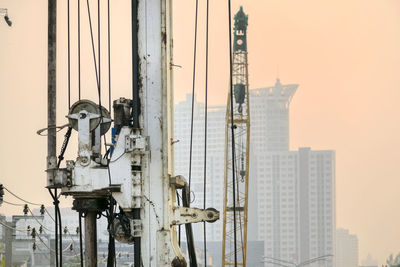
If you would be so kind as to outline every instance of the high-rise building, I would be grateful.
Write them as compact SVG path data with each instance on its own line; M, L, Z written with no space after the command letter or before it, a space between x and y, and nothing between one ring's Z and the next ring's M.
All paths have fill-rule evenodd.
M253 199L249 218L250 222L257 225L249 236L251 238L260 239L264 241L265 266L276 266L273 262L287 261L298 264L322 257L325 259L308 265L309 266L333 266L333 259L330 255L334 255L335 231L335 152L330 150L314 151L309 148L301 148L297 151L289 151L289 105L299 85L282 85L278 78L275 86L251 90L250 96L252 135L251 169L250 179L254 186L249 189L256 193Z
M279 79L277 79L275 86L251 90L250 93L251 131L251 142L258 145L253 146L254 152L277 151L289 151L289 105L298 87L298 84L282 85Z
M208 109L207 162L206 189L206 208L210 207L214 207L222 213L223 204L224 162L225 136L225 106L209 106ZM175 175L182 175L189 181L190 140L191 129L192 95L188 94L186 100L175 105L174 122L174 147ZM205 120L204 113L204 104L199 102L195 98L194 105L193 128L192 151L191 188L192 193L191 198L193 200L192 207L203 207L204 196L203 191L204 167L204 124ZM222 241L222 223L219 219L216 223L207 224L207 241ZM203 240L203 224L193 224L192 227L197 241Z
M358 240L357 236L349 233L349 230L340 228L336 230L336 267L358 267Z
M286 261L298 264L321 257L325 259L306 265L309 266L334 267L334 259L330 255L335 255L335 231L336 227L335 202L335 152L331 150L313 150L305 147L295 151L289 150L289 105L298 87L296 84L284 85L277 79L275 86L250 90L250 111L251 117L249 208L248 241L264 241L264 252L259 261L264 262L264 266L277 266L271 262L280 263ZM208 115L207 185L207 205L222 211L223 195L225 130L225 106L209 108ZM188 179L189 161L189 150L191 111L191 95L188 95L186 100L175 105L174 133L176 141L175 146L175 173L183 175ZM204 104L195 101L194 112L193 150L191 184L196 197L192 205L202 207L203 196L204 132ZM222 241L222 225L220 220L213 224L208 224L207 241ZM202 226L194 225L197 240L202 240Z

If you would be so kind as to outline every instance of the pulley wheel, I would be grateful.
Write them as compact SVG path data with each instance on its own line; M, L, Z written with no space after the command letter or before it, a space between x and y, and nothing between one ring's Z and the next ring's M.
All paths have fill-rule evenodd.
M210 213L211 214L207 216L212 216L211 219L213 216L213 214L215 211L215 213L219 213L218 212L215 208L207 208L206 211L210 211L213 212L213 213ZM214 217L214 219L210 221L207 222L211 223L215 222L220 218L218 217Z
M84 110L88 112L89 113L100 115L100 110L98 105L92 101L88 100L79 100L71 106L69 113L69 115L76 114L77 114ZM90 119L90 131L92 131L96 129L100 123L101 117L94 119ZM111 120L110 122L102 123L100 130L100 134L103 135L108 131L111 125ZM69 118L69 123L72 128L77 131L78 131L78 120L73 119ZM103 107L101 107L101 110L103 119L105 118L110 119L110 113Z

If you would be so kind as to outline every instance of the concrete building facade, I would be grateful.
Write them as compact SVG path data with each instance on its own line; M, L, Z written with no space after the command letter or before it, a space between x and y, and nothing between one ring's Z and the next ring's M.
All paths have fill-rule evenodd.
M206 195L206 208L213 207L222 212L223 206L224 159L225 143L225 106L213 106L208 108L207 168L206 183L207 192ZM175 105L174 122L174 137L175 141L174 146L175 175L182 175L189 181L190 139L190 135L192 104L192 95L188 93L186 100ZM205 104L198 102L195 98L194 107L192 157L191 184L191 191L193 192L191 196L193 202L190 206L202 208L204 197L203 191L204 167L204 125L205 119L204 114ZM222 223L219 219L216 223L207 224L207 241L222 241ZM203 224L193 224L193 230L197 241L203 240Z
M278 78L274 86L252 90L250 94L251 114L252 155L251 159L252 165L251 181L255 183L252 188L257 192L249 219L257 225L256 232L251 233L250 238L259 238L264 241L265 266L276 266L275 262L286 261L298 264L324 256L334 255L336 218L335 211L335 153L331 150L314 151L309 148L301 148L296 151L289 150L289 105L299 85L282 85ZM309 266L334 266L334 260L332 256L325 259L308 265Z
M359 259L358 258L358 240L357 236L349 233L349 230L340 228L336 230L336 267L355 267L359 266L358 263Z
M297 264L323 256L335 255L335 231L336 227L335 200L335 152L331 150L312 150L306 147L295 151L289 150L289 105L299 85L282 85L278 78L274 86L250 90L250 113L251 130L248 241L264 241L264 252L259 261L264 262L264 266L276 266L275 262L286 261ZM209 108L208 116L207 185L207 205L222 211L223 193L225 130L225 106ZM188 179L191 102L191 95L188 95L186 100L175 105L174 134L177 141L174 146L175 152L175 173L184 175ZM194 206L202 207L203 196L204 132L204 104L194 101L193 157L192 162L192 189L195 194ZM207 225L207 241L222 241L222 219L216 223ZM318 261L307 266L334 267L334 257L328 257L323 261ZM195 225L196 240L202 240L202 227Z

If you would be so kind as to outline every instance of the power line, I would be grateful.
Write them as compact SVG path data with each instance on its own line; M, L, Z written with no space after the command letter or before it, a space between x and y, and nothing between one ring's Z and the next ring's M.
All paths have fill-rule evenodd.
M54 218L53 218L46 208L45 207L45 211L54 222L55 222Z
M50 251L56 253L56 251L50 248L43 240L39 234L37 234L38 237L41 243ZM57 260L57 257L56 258Z
M28 208L28 209L33 218L38 222L40 226L41 226L48 231L53 232L55 232L51 230L44 226L37 218L33 213L29 207Z
M23 206L26 204L21 204L13 203L3 200L3 204L4 203L15 206Z
M25 230L19 229L15 227L12 227L6 224L5 224L1 221L0 220L0 224L9 229L21 232L26 234L28 232Z
M43 255L49 260L50 260L49 256L47 254L47 250L46 253L40 253ZM41 249L40 246L37 246L37 248L39 251L43 251L43 252L45 251Z
M36 206L40 206L43 204L39 204L27 201L28 200L23 199L12 192L7 188L4 186L3 186L5 190L18 199L28 204L30 204Z

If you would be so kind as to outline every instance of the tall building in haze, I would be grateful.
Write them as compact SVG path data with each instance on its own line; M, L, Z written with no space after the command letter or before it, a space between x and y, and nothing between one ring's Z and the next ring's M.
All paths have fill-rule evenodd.
M225 106L208 106L208 134L207 165L206 186L207 190L206 199L206 208L213 207L217 209L222 215L223 201L224 166L225 132ZM192 95L188 94L185 100L175 105L174 116L174 153L175 175L183 175L188 182L189 178L190 142L191 127ZM202 208L204 196L203 191L204 165L204 124L205 120L204 113L205 108L203 103L198 102L195 97L194 105L193 128L192 157L191 184L191 191L193 191L191 198L194 202L190 206ZM219 219L216 223L207 224L207 241L222 241L222 223ZM203 241L203 224L192 224L196 241Z
M358 240L357 236L349 233L349 230L339 228L336 231L336 267L358 267Z
M257 152L270 151L289 151L289 105L298 87L296 84L286 85L282 85L278 78L275 85L267 88L254 89L250 91L251 123L251 140L253 144L256 144L253 149Z
M283 85L278 78L275 86L251 90L250 98L251 112L251 145L252 151L250 177L252 184L250 189L254 194L249 219L249 224L255 224L254 230L250 233L249 238L264 241L264 260L265 266L276 266L276 262L286 261L298 264L326 256L325 260L309 264L306 266L334 266L334 260L329 255L334 255L335 231L335 153L331 150L320 150L316 151L309 148L301 148L295 151L289 150L289 105L299 85Z
M250 90L250 111L251 115L249 209L248 228L248 241L264 241L264 254L259 256L259 264L270 267L275 267L278 262L286 261L298 264L324 256L328 256L323 260L306 265L313 267L334 267L334 258L327 255L335 255L335 233L336 225L335 202L335 152L331 150L312 150L311 148L289 149L289 105L299 85L283 85L278 78L274 86ZM208 111L207 190L207 207L214 207L222 213L223 194L225 134L225 106L212 106ZM187 95L187 99L175 105L174 129L175 141L174 147L175 155L175 174L184 175L188 180L189 160L191 108L191 95ZM191 181L194 200L193 207L203 207L204 151L204 104L195 100L194 111L193 151ZM207 224L207 241L222 241L222 218L214 224ZM193 224L196 241L201 241L203 237L202 224Z

